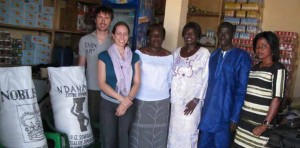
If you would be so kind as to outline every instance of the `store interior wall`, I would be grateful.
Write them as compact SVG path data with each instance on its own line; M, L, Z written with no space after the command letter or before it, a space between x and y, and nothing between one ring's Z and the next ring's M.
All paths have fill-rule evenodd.
M162 46L166 49L170 51L174 51L177 47L180 47L184 45L184 43L181 35L182 29L186 23L186 20L188 8L188 1L186 0L166 0L166 4L164 20L164 27L166 30L166 34L167 38L165 38L165 40Z
M300 4L300 0L265 0L265 6L263 14L263 20L262 27L264 31L286 31L297 32L299 36L299 40L300 38L300 18L298 15L300 14L300 10L299 8ZM299 66L298 67L294 73L295 74L294 81L294 87L292 95L293 98L299 98L300 96L300 66ZM300 47L298 44L297 63L299 64Z

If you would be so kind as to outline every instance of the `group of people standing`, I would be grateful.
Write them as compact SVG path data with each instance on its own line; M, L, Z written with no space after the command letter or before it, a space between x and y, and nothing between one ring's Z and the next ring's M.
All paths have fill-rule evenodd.
M127 24L123 22L119 22L114 25L111 34L108 29L113 18L113 9L102 5L97 11L95 31L81 38L79 45L79 65L83 66L87 65L87 76L90 119L94 122L100 122L100 131L101 143L104 148L125 148L130 147L134 148L145 147L155 148L164 147L174 148L215 147L243 147L264 147L268 140L269 129L276 125L277 112L284 95L284 91L286 76L286 71L283 65L279 62L279 42L275 34L271 32L263 32L258 34L253 41L253 48L260 62L251 68L251 59L248 53L231 45L235 30L232 24L224 22L219 25L217 34L219 45L218 49L211 53L199 44L202 33L199 25L193 21L188 23L183 27L182 35L185 45L178 48L172 53L162 47L166 32L162 25L156 24L150 25L147 34L148 42L147 46L133 52L128 46L130 30ZM95 138L99 138L99 132L94 131Z

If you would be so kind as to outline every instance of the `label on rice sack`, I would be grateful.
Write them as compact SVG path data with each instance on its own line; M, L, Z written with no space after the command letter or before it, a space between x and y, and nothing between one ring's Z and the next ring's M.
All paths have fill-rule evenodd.
M57 68L49 67L48 69L48 73L51 85L51 89L50 94L55 124L56 129L63 132L67 134L69 142L71 148L80 147L84 147L88 146L94 142L93 134L92 133L90 120L88 111L87 88L84 67L80 66L74 66L70 67L61 67Z
M21 148L47 148L47 142L44 134L40 112L39 107L37 101L36 91L32 80L31 67L27 66L20 67L1 67L0 70L0 142L4 147Z

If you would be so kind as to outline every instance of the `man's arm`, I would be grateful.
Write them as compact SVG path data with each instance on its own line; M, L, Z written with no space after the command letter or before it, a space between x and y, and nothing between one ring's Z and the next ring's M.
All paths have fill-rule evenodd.
M249 73L251 69L251 59L248 53L243 53L243 55L239 58L240 62L237 73L237 82L234 95L234 104L231 116L231 122L236 124L239 122L240 114L246 95L248 81Z
M78 66L86 66L86 52L85 43L84 39L85 41L84 37L82 37L79 42L79 50L78 48L79 52L78 50L79 55Z
M85 56L81 56L80 54L79 59L78 66L85 66L86 64L86 60Z

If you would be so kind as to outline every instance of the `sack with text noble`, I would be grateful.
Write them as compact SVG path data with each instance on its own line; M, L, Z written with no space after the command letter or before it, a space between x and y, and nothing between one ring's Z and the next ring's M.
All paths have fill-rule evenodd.
M281 125L278 127L274 128L270 134L269 140L267 146L274 148L300 148L300 128L291 128L285 125Z
M51 85L50 95L53 112L54 118L55 128L60 131L66 133L68 137L70 147L86 147L90 145L94 142L93 134L92 133L90 120L88 112L87 88L85 75L85 71L83 66L73 66L71 67L62 67L56 68L52 67L48 67L48 72L49 78Z
M47 148L47 142L45 137L41 118L40 111L37 101L36 89L35 89L32 78L31 67L27 66L20 67L1 67L0 70L0 142L4 147L13 148Z

